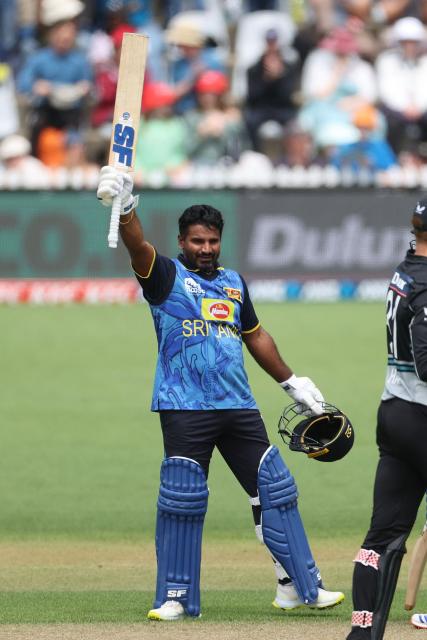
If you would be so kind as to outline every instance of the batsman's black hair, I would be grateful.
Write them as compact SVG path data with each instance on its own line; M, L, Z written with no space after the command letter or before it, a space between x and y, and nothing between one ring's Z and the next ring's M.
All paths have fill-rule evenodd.
M218 230L221 237L224 225L224 221L221 212L212 206L204 204L196 204L198 205L193 205L184 210L180 217L178 222L180 235L185 236L189 226L195 224L200 224L208 228L214 228Z

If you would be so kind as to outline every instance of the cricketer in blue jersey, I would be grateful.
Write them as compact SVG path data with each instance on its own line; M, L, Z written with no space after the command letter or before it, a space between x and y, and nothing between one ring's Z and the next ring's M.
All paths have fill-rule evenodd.
M319 609L335 606L345 598L341 592L325 591L319 571L313 559L298 509L296 484L277 448L270 444L264 423L251 392L243 362L243 344L262 368L299 404L301 412L318 415L323 412L323 396L309 378L297 377L281 357L274 341L257 319L244 278L236 272L222 267L219 262L221 239L224 223L221 213L209 205L192 205L179 218L179 257L172 259L159 255L146 238L135 210L139 199L132 194L133 179L111 167L102 167L97 195L104 206L111 206L112 198L121 195L120 235L130 255L132 266L152 313L158 344L158 356L151 409L159 412L165 456L161 466L156 528L157 581L154 604L147 617L152 620L173 621L183 617L200 615L200 567L203 524L208 502L207 480L212 453L216 447L247 494L252 508L257 536L267 547L272 557L277 577L277 590L273 605L285 610L303 606Z
M255 330L259 326L244 281L236 272L218 267L215 278L208 280L196 270L189 268L183 256L172 261L155 255L151 275L161 269L160 263L165 262L162 269L171 271L170 290L164 300L159 303L150 305L158 340L159 350L152 405L152 410L256 409L256 404L249 387L247 376L243 365L242 336ZM152 287L137 272L137 277L143 289Z

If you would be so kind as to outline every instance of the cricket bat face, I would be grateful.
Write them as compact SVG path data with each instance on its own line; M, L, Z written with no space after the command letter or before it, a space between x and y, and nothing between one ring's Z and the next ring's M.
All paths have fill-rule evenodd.
M134 166L135 150L141 111L141 104L147 53L148 36L130 33L125 33L123 37L120 61L112 130L109 159L109 164L123 171L131 171Z
M143 86L146 63L148 36L126 33L123 37L118 78L109 157L109 165L121 171L127 172L132 170L134 166L138 129L140 117ZM117 248L119 231L119 223L121 211L122 195L118 194L113 200L108 239L108 245L113 248Z

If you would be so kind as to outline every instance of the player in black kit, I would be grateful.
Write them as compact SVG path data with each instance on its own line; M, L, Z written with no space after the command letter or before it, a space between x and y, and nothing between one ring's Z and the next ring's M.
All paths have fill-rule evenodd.
M377 424L377 442L380 456L375 477L373 512L369 530L355 560L353 579L353 600L352 629L346 640L382 640L394 593L407 538L414 524L427 484L427 216L427 199L418 202L412 216L414 240L403 262L398 265L388 288L386 306L387 347L388 359L385 386L378 411Z

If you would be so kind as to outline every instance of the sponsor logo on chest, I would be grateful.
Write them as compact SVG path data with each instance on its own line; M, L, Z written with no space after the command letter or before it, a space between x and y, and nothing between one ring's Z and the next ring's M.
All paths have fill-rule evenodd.
M204 298L202 301L201 314L204 319L219 322L234 322L234 303L229 300L222 300L218 299Z

